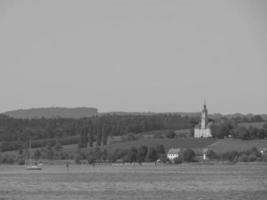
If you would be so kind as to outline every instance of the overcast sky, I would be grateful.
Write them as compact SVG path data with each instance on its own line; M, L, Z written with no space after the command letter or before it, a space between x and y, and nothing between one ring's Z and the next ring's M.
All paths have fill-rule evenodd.
M16 0L0 0L0 112L23 108L59 106L64 107L97 107L100 112L115 111L138 111L169 112L184 111L195 112L200 110L205 97L210 112L233 113L237 112L248 113L267 113L267 1L251 0L223 0L219 1L213 0L178 1L158 0L104 0L100 1L78 0Z

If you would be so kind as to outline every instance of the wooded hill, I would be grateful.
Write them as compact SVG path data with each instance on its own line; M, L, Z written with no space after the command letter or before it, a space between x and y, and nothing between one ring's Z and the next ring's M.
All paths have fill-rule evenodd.
M155 137L160 138L156 135L162 134L169 134L173 134L172 131L168 133L168 130L175 130L175 131L183 129L191 130L180 134L181 137L192 137L194 126L199 123L199 116L182 116L178 114L139 114L107 114L109 113L95 116L75 119L71 118L46 118L24 119L15 119L4 115L0 115L0 152L27 148L30 139L33 147L43 147L49 144L50 146L60 142L61 145L74 144L78 144L80 148L96 146L105 146L108 142L108 138L114 138L114 136L123 136L129 140L134 137L141 135L148 136L143 132L153 131L156 133ZM246 140L251 139L262 139L267 137L267 125L260 116L253 116L249 118L239 116L235 118L230 118L223 117L219 119L213 120L212 132L214 138L224 138L230 135L234 138L238 138ZM263 124L262 128L244 127L236 126L242 122L253 123L259 121Z
M129 133L136 134L146 131L170 129L174 130L192 128L197 122L197 118L182 117L179 115L169 115L160 114L156 115L145 116L127 115L107 115L78 119L70 119L64 118L48 119L44 118L38 119L16 119L3 115L0 116L0 142L1 151L5 151L23 148L28 145L27 144L31 138L33 147L43 146L52 141L58 141L62 144L71 144L78 143L82 147L87 146L92 146L95 144L99 146L108 144L107 143L108 136L121 136L129 134Z
M75 118L73 119L88 117L95 116L98 114L98 110L95 108L82 107L76 108L71 108L55 107L52 107L48 108L40 108L24 109L16 110L3 113L3 114L14 118L23 119L45 118Z

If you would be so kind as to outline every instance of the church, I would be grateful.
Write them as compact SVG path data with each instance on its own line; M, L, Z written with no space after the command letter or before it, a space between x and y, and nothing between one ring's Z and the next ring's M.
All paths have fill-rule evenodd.
M201 113L201 119L200 124L197 125L194 130L194 137L197 138L205 138L212 137L210 126L210 124L208 122L208 112L205 102L203 108L203 109Z

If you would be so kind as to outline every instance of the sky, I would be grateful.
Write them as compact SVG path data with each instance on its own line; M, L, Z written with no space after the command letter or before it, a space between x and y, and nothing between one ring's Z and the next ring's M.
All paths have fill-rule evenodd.
M141 112L200 112L205 98L210 113L253 113L258 114L267 113L267 1L263 0L152 0L90 0L0 0L0 112L18 109L41 107L96 107L101 112L118 111Z

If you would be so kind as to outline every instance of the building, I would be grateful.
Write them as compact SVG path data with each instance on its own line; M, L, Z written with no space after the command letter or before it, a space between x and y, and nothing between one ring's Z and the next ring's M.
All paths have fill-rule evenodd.
M204 148L203 151L203 160L207 160L207 156L208 148Z
M173 148L169 149L169 150L167 154L167 158L171 161L172 161L173 163L174 159L178 158L181 152L182 151L178 148Z
M208 111L206 105L207 104L204 104L203 109L201 113L201 119L200 124L197 125L194 130L194 137L197 138L205 138L212 137L209 121L208 123Z

